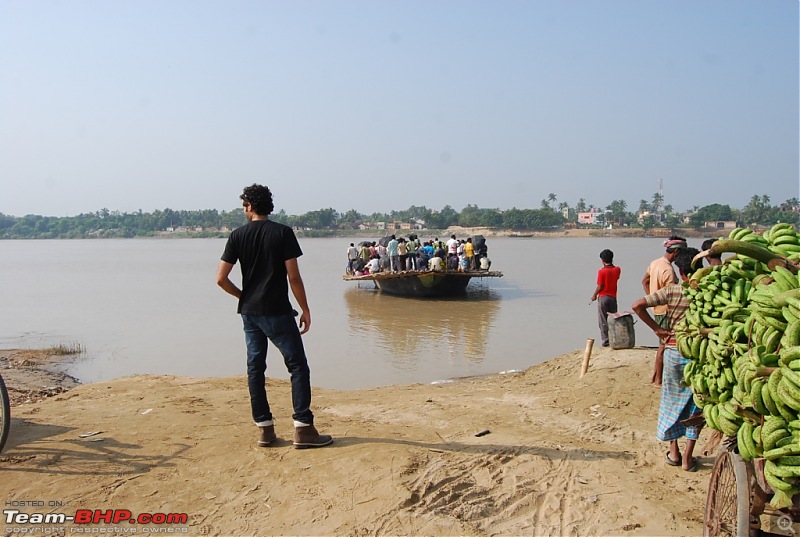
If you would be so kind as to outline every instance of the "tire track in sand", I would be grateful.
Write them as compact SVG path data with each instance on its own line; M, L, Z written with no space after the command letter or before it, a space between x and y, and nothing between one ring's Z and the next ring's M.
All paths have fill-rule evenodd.
M446 528L453 528L454 535L467 529L476 534L572 535L580 528L593 527L598 519L598 506L591 499L590 492L597 482L591 484L579 475L577 468L587 462L582 458L566 456L555 459L544 458L532 449L516 448L488 454L446 453L415 458L400 474L408 477L404 485L408 493L398 501L397 511L403 515L386 515L372 522L372 528L379 528L375 534L422 533L425 528L440 533Z

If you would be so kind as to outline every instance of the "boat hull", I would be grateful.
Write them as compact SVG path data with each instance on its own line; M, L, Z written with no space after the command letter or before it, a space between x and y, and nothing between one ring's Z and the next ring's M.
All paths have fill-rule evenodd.
M389 294L416 297L450 296L465 293L471 277L450 277L432 272L421 275L404 278L394 278L375 281L381 291Z
M348 280L362 281L366 280L373 281L380 291L393 295L418 298L451 296L465 294L468 285L472 277L498 277L503 275L497 272L459 272L437 271L427 271L423 272L383 273L372 275L344 277Z

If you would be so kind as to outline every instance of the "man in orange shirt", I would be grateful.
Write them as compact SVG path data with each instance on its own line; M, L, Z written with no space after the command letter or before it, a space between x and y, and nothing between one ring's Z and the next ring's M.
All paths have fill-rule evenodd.
M643 287L646 295L652 294L664 287L679 282L672 265L679 250L687 248L687 244L685 239L677 236L673 236L663 243L666 250L663 256L652 261L648 267L642 281ZM659 387L662 383L663 355L665 346L662 340L657 351L651 383ZM667 306L654 306L653 311L653 317L658 325L667 328Z

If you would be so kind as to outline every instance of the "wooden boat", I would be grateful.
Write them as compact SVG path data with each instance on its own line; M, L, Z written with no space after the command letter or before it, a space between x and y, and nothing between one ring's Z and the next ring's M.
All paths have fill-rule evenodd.
M410 297L435 297L456 295L465 293L469 281L473 278L484 278L503 277L502 272L482 270L472 271L457 271L453 270L439 271L424 271L382 272L358 276L352 275L344 275L343 279L347 281L371 281L383 292L394 295Z

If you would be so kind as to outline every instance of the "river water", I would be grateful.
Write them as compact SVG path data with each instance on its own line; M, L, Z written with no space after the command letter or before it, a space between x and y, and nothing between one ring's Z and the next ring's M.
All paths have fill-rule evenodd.
M411 299L380 294L371 284L342 281L346 247L360 239L300 239L304 254L299 261L312 313L312 328L304 337L314 386L347 389L440 380L523 369L557 355L585 348L587 338L599 339L595 304L590 304L602 248L611 248L622 271L618 299L622 311L642 294L641 279L648 263L663 253L662 239L612 238L490 238L487 242L493 270L503 271L504 278L472 279L465 299ZM82 240L0 241L0 348L33 348L62 343L81 343L86 353L65 365L66 372L87 383L136 374L168 374L194 376L228 376L245 374L245 351L240 317L236 313L236 301L215 285L216 272L225 239L106 239ZM270 346L268 376L288 378L278 351ZM635 324L637 345L656 346L657 340L642 322ZM238 283L239 271L236 266L233 279ZM689 243L699 248L700 239Z

